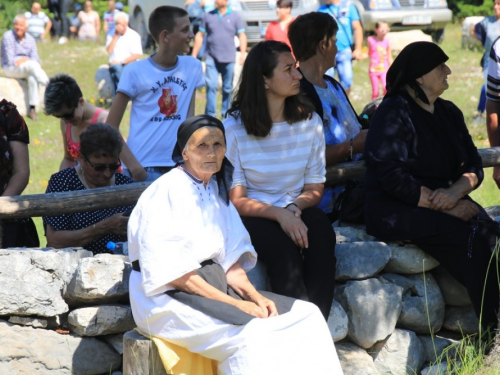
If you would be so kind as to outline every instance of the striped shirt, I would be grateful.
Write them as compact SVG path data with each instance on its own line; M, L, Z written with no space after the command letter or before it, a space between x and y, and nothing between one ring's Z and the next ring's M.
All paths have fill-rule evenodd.
M223 122L226 130L227 150L226 155L234 167L232 188L239 186L246 186L248 197L274 206L283 207L293 202L296 197L302 192L305 184L325 183L325 144L322 120L315 112L311 119L302 121L291 125L286 122L274 123L269 135L264 138L248 135L240 119L230 116Z
M50 20L48 16L44 12L40 11L39 13L35 14L26 11L25 15L28 25L28 33L32 35L33 37L38 38L43 34L45 30L45 26Z
M488 99L494 101L500 101L500 45L500 37L493 42L489 55L488 71L487 82L487 92L486 94Z
M28 58L35 61L40 62L37 51L36 41L30 34L26 33L24 39L21 41L14 32L12 29L4 33L1 45L1 63L2 67L8 66L13 67L15 63L18 59L27 57Z

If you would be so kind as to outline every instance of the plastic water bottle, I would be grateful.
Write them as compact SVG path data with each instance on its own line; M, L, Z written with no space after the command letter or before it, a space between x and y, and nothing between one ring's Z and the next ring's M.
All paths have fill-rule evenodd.
M109 241L107 244L107 248L111 253L119 255L128 255L128 243L126 242L117 242Z

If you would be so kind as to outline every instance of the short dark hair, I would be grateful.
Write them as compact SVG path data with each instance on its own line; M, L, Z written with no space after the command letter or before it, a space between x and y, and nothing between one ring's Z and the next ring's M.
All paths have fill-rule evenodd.
M288 31L288 37L297 61L306 61L315 55L317 50L318 44L326 38L328 41L338 30L338 26L333 17L326 13L316 12L312 12L298 16L290 25Z
M74 78L66 74L58 74L52 77L51 77L45 91L44 98L45 114L50 115L61 110L64 106L70 109L75 108L78 104L79 99L83 97L82 91Z
M177 19L183 17L188 16L188 13L183 9L178 7L170 6L160 6L155 9L150 15L148 23L149 31L154 40L159 44L159 39L160 33L164 30L171 32L176 26Z
M291 0L277 0L276 6L279 8L292 8L293 6L293 1Z
M80 154L85 157L94 156L114 156L118 157L122 150L123 144L123 140L118 130L105 123L97 122L87 127L80 135Z
M279 55L283 53L291 53L290 48L285 43L269 40L258 43L250 50L244 64L240 79L239 88L228 112L228 114L236 118L241 117L242 122L246 130L247 134L262 137L269 135L273 124L269 111L265 86L264 77L272 78L274 71L278 64ZM285 120L290 124L310 118L313 111L313 106L300 92L299 94L286 98L284 112Z

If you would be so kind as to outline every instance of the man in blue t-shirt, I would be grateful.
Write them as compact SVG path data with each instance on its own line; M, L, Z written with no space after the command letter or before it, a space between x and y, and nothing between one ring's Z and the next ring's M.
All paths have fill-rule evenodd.
M363 31L358 11L350 0L326 0L324 5L318 9L319 12L326 13L332 16L338 24L337 43L338 52L336 56L336 62L335 69L337 72L339 81L348 95L352 85L353 79L352 59L360 59L362 55ZM325 73L334 77L334 69L333 67ZM350 47L353 46L353 51Z
M240 59L239 63L242 65L245 58L247 46L247 41L244 24L240 16L237 12L232 11L228 4L228 0L215 0L215 9L209 13L205 13L204 18L195 37L192 53L193 58L197 56L202 45L206 34L207 39L206 43L205 62L206 68L205 77L207 90L206 91L206 105L205 114L216 116L216 97L219 73L222 77L222 103L221 114L223 117L229 107L233 81L236 50L234 40L234 36L238 37L240 44Z
M116 4L114 0L110 0L108 3L108 11L104 12L103 17L103 27L106 37L106 46L109 44L115 33L115 22L114 17L119 13L123 11L123 4L120 2Z

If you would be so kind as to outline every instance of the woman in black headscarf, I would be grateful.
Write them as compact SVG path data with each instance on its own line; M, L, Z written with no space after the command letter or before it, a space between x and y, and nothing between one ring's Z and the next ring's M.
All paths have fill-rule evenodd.
M489 218L484 209L467 195L479 186L483 179L482 161L469 134L461 111L452 103L439 97L448 87L447 77L452 73L446 63L448 56L436 45L429 42L415 42L404 48L389 69L387 77L387 94L374 116L366 142L365 153L367 169L366 178L366 218L367 232L387 241L410 240L434 257L466 286L478 317L482 314L482 326L498 324L495 311L499 305L499 292L494 263L488 273L488 265L496 245L496 238L500 233L499 226ZM484 303L482 300L486 281Z
M135 322L141 331L218 361L217 374L285 374L298 373L343 374L327 325L318 308L310 303L255 290L244 272L256 264L256 255L248 234L234 206L229 200L228 189L231 185L232 166L225 158L226 144L223 124L214 117L202 115L187 119L179 128L177 143L172 155L178 166L154 182L141 196L130 218L128 227L129 255L134 270L130 277L130 301ZM297 351L308 361L295 360ZM202 373L192 368L190 373Z

